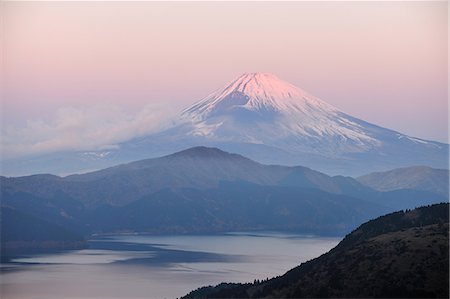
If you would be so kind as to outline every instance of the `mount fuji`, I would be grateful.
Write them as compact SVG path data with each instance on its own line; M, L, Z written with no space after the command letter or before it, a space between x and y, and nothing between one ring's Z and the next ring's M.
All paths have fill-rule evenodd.
M366 122L350 115L293 85L284 81L269 73L245 73L226 86L214 92L181 112L178 124L167 130L151 136L137 139L123 144L123 149L133 152L140 148L151 149L165 155L169 150L181 150L190 146L203 145L218 147L227 151L235 152L264 163L291 165L304 165L327 173L354 175L412 165L426 165L439 168L448 168L449 145L416 138Z
M65 173L102 168L120 163L164 155L198 145L217 147L229 152L238 153L265 164L301 165L309 167L331 174L360 175L375 171L382 171L395 168L416 165L423 165L439 168L448 168L449 145L408 136L404 134L372 124L352 116L293 85L284 81L269 73L245 73L227 85L182 111L173 126L160 132L121 143L117 149L111 150L106 154L102 151L86 153L82 152L55 154L26 161L26 167L40 168L39 172ZM49 158L59 162L52 163Z
M344 153L356 153L365 152L381 146L382 142L373 134L374 128L340 111L331 105L268 73L253 73L243 75L223 89L216 92L183 111L181 116L185 119L191 127L186 134L192 136L202 136L211 140L246 143L274 147L295 154L317 154L325 156L336 157Z

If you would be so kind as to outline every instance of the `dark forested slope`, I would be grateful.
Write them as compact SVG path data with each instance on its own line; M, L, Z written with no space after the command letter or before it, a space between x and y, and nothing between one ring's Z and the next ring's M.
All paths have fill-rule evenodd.
M184 298L277 298L332 297L361 298L380 297L415 298L419 297L434 298L449 298L449 204L438 204L404 212L396 212L365 223L348 235L334 248L324 255L302 264L283 275L264 282L249 284L222 284L215 287L205 287L190 293Z

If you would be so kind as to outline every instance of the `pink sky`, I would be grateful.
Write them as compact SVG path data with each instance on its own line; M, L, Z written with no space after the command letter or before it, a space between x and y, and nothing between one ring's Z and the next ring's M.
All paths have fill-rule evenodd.
M245 72L271 72L354 116L413 136L447 142L447 2L400 2L165 2L9 2L4 5L3 51L4 87L2 136L6 135L8 142L27 142L19 139L33 134L35 141L65 131L41 129L55 129L62 112L72 108L84 115L78 121L100 107L113 107L114 113L107 113L106 123L117 121L118 130L127 117L119 114L134 115L149 107L163 107L163 111L176 111L200 99ZM131 131L118 134L124 138L130 137ZM147 119L143 124L150 126Z

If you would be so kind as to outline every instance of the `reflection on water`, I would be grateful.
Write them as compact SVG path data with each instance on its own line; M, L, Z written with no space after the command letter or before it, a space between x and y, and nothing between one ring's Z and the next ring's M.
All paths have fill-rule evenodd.
M94 239L89 242L89 249L43 255L28 256L17 258L6 264L2 264L0 276L1 298L5 299L14 298L26 299L97 298L177 298L203 285L214 285L221 282L246 282L279 275L302 262L318 256L332 248L340 241L336 238L323 238L274 233L235 233L223 235L181 236L122 235Z
M18 258L11 260L15 263L50 264L103 264L136 259L137 258L150 258L153 256L152 252L128 251L93 250L80 250L66 253L47 255L42 255L31 257Z

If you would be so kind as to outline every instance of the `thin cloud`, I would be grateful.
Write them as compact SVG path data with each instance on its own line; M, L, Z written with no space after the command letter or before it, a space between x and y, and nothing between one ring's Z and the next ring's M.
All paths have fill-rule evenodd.
M30 156L61 151L96 150L118 148L118 143L163 129L173 123L173 110L171 113L168 107L160 104L150 104L134 114L124 112L119 106L109 106L101 105L79 108L67 107L58 109L52 119L48 121L40 119L27 121L25 127L18 127L8 126L2 130L1 142L2 146L2 159L10 159L25 156Z

